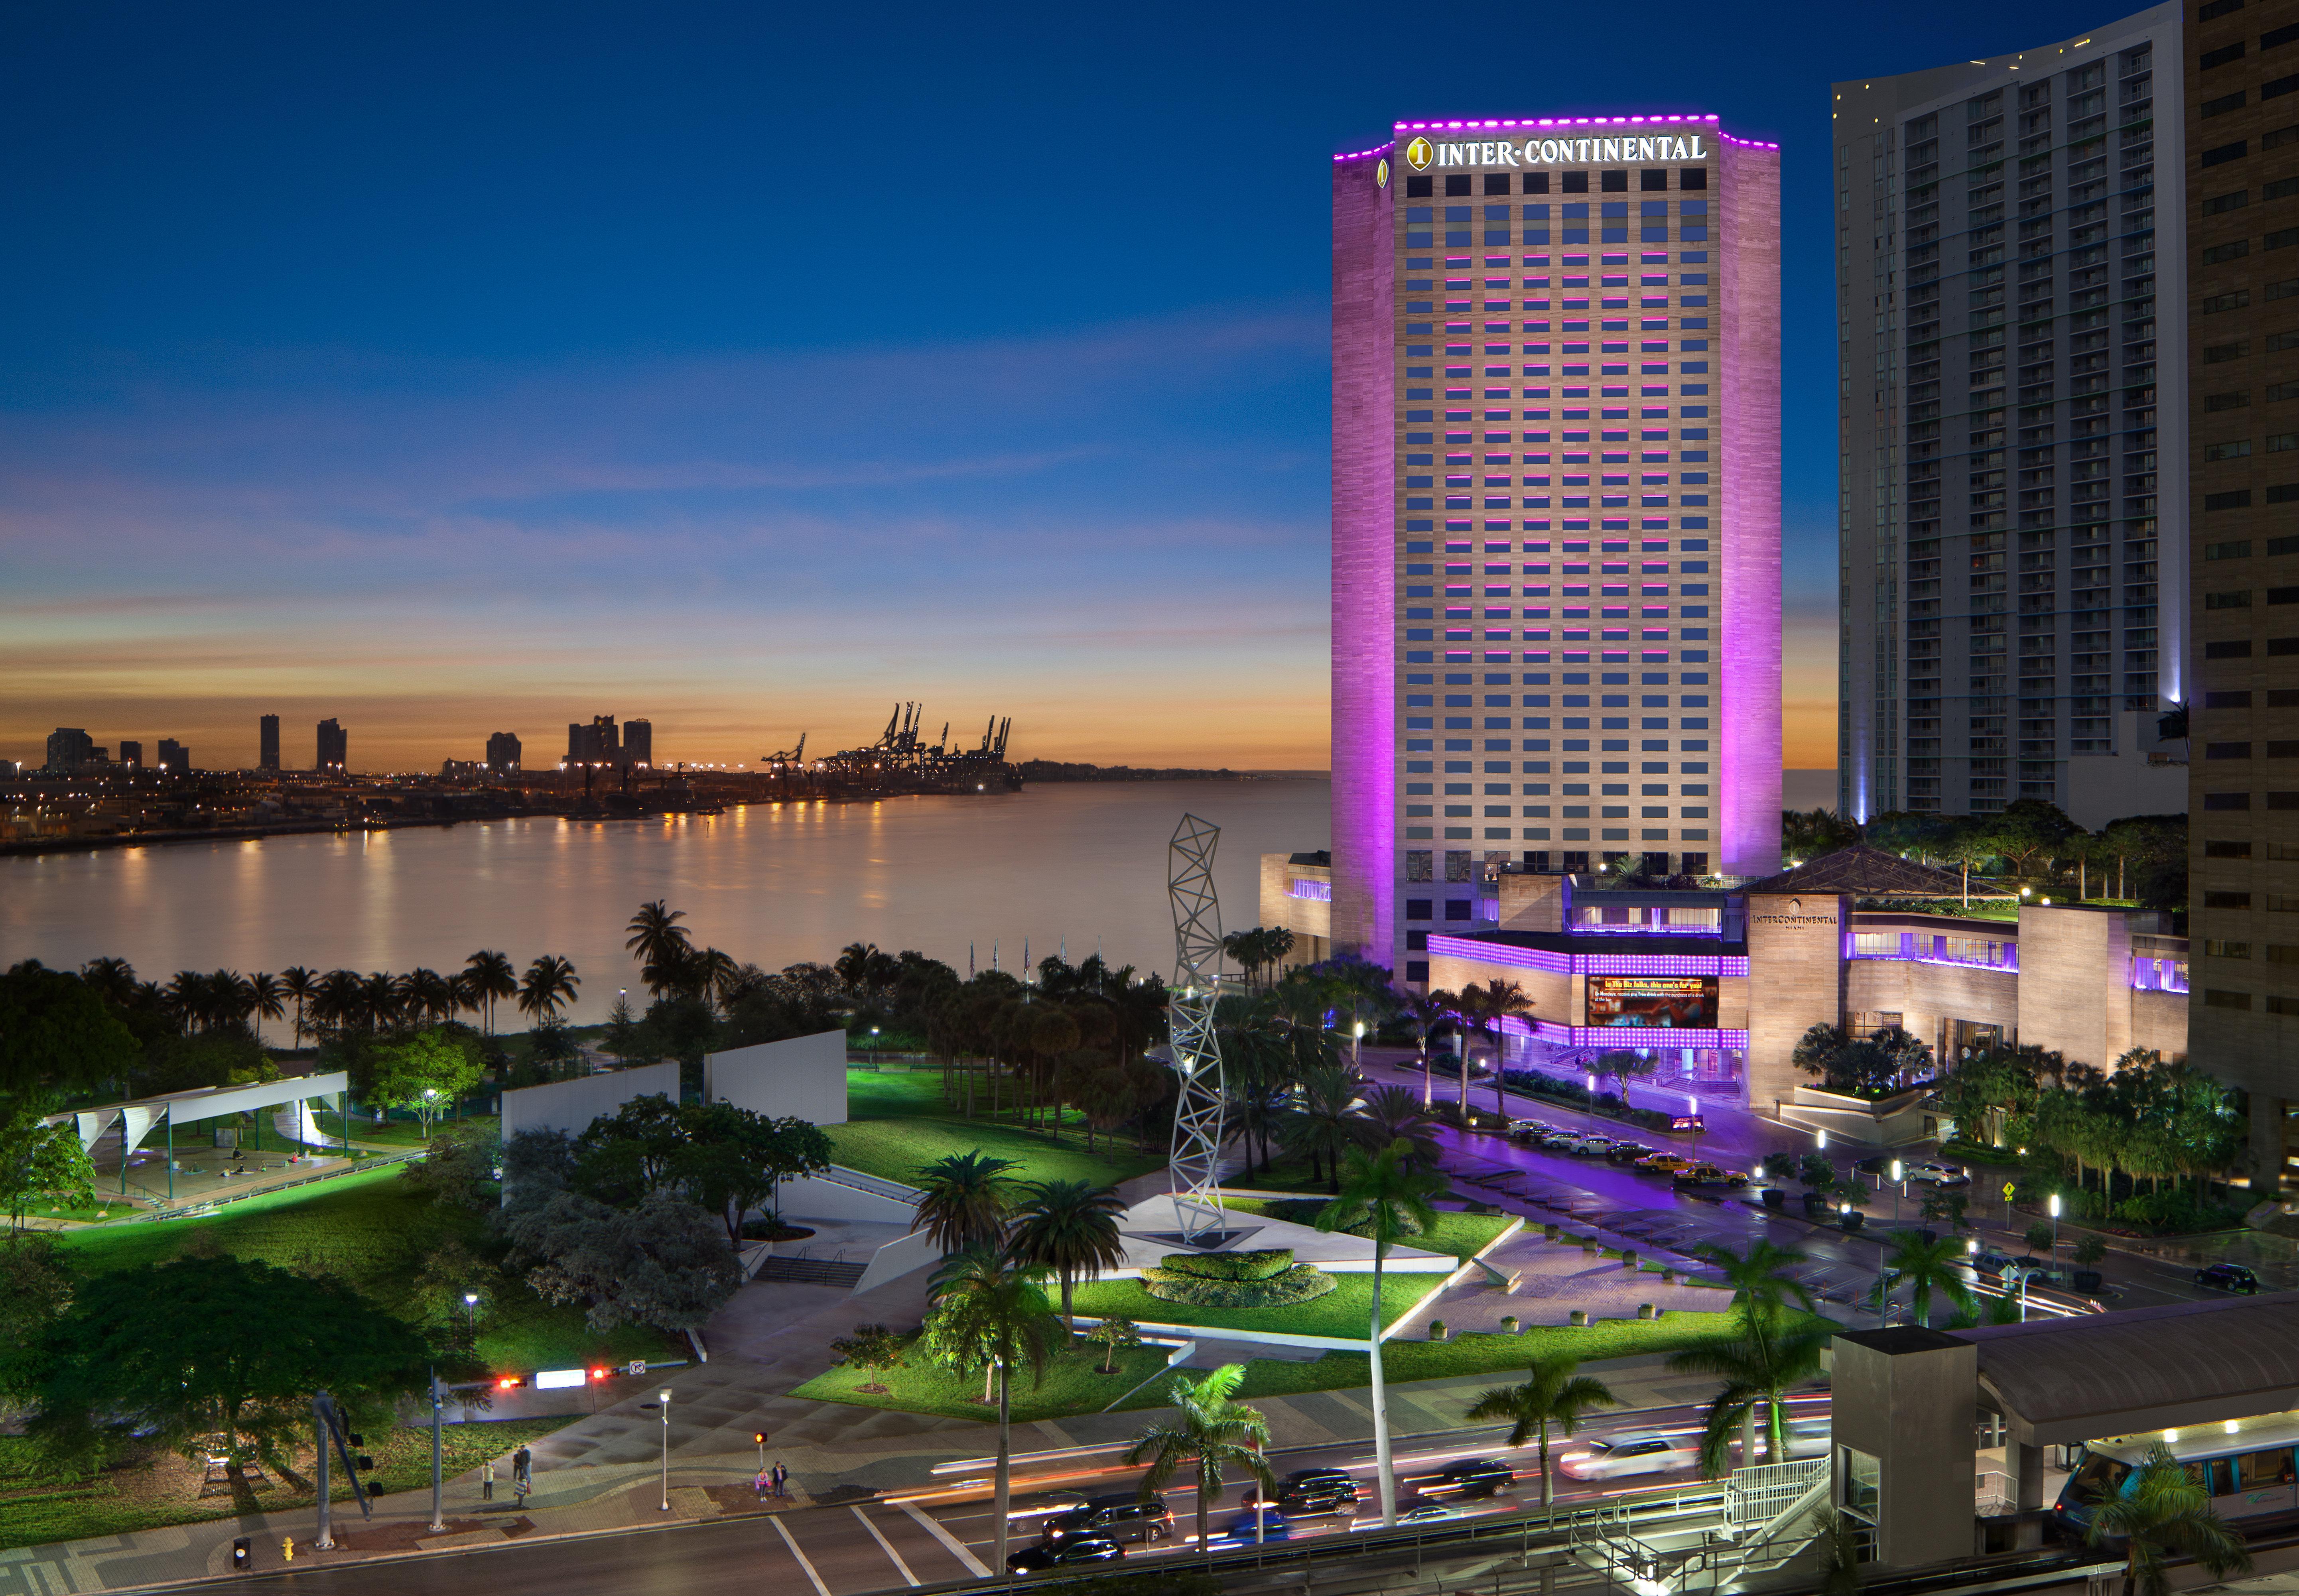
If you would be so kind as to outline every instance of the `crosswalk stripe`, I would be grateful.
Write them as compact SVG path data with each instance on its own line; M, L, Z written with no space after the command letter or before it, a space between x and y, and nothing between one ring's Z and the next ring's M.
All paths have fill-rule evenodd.
M936 1521L921 1512L912 1503L900 1503L903 1509L975 1575L988 1577L992 1571L976 1559L966 1546L957 1541Z
M832 1596L810 1561L806 1556L784 1524L780 1515L772 1515L769 1519L809 1578L818 1596Z
M865 1514L860 1507L850 1504L850 1509L876 1542L909 1585L916 1587L921 1583L870 1518Z

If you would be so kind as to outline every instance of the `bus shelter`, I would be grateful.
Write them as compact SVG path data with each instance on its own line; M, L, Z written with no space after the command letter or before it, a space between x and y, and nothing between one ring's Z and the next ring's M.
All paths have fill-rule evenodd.
M177 1166L176 1127L239 1114L258 1114L290 1106L297 1108L299 1123L309 1123L307 1105L315 1101L343 1110L348 1092L348 1076L342 1071L266 1082L198 1088L46 1116L45 1124L72 1123L83 1147L93 1155L101 1143L118 1149L121 1192L127 1192L129 1166L137 1150L156 1134L164 1145L168 1200L174 1201Z

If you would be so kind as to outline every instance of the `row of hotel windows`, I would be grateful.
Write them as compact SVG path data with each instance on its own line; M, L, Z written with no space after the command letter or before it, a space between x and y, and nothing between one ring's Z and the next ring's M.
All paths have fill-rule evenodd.
M1448 300L1444 305L1448 314L1481 310L1486 314L1511 312L1512 301L1487 299L1480 307L1473 300ZM1705 271L1680 273L1682 288L1700 290L1699 294L1685 296L1684 303L1706 306L1710 276ZM1637 285L1641 289L1667 288L1670 276L1664 272L1641 274ZM1630 277L1624 274L1598 276L1594 284L1601 289L1629 288ZM1565 290L1589 290L1593 280L1586 276L1555 278L1556 285ZM1407 300L1404 308L1406 316L1434 314L1434 300ZM1551 277L1523 277L1522 286L1528 291L1549 292L1552 283ZM1511 279L1486 279L1483 285L1488 293L1511 291ZM1473 287L1473 279L1446 282L1448 292L1467 292ZM1522 301L1522 309L1546 310L1550 308L1549 301ZM1407 292L1432 292L1430 281L1407 282ZM1564 309L1587 308L1586 304L1564 302Z
M1444 881L1450 882L1469 882L1477 880L1478 856L1470 850L1444 850ZM1405 881L1408 882L1434 881L1435 849L1405 849ZM1591 858L1589 852L1565 851L1557 856L1561 871L1569 873L1586 873ZM1536 873L1548 873L1552 855L1545 850L1525 854L1524 867ZM1687 853L1682 856L1682 870L1691 873L1706 873L1709 860L1706 853ZM1408 900L1407 918L1424 920L1432 918L1430 900ZM1607 867L1627 856L1622 853L1606 853L1602 857ZM1449 903L1446 918L1464 919L1472 917L1467 914L1453 914ZM1469 900L1451 900L1467 909Z
M1670 762L1646 760L1638 765L1638 773L1647 776L1676 773L1688 776L1705 776L1711 773L1706 759L1685 760L1672 772ZM1481 765L1473 760L1448 759L1443 763L1446 775L1477 773L1478 767L1487 775L1512 773L1513 766L1508 760L1483 760ZM1631 761L1601 761L1601 775L1630 775ZM1408 774L1433 774L1434 761L1427 759L1407 760L1405 767ZM1524 761L1523 773L1546 775L1552 773L1551 761ZM1587 761L1564 761L1560 767L1564 774L1589 774L1590 766Z
M1630 408L1590 409L1525 409L1521 417L1523 421L1548 423L1561 417L1565 422L1598 420L1626 422L1632 418ZM1705 403L1684 404L1673 411L1667 406L1641 408L1633 418L1644 421L1706 421L1712 418L1712 407ZM1514 420L1515 411L1489 409L1480 412L1465 409L1446 412L1446 424L1475 424L1481 417L1484 425ZM1434 433L1407 430L1402 434L1407 447L1433 445ZM1471 432L1446 432L1444 440L1448 446L1472 443L1478 435ZM1407 413L1407 425L1433 426L1432 411L1412 411ZM1510 435L1488 432L1481 435L1486 442L1509 442ZM1609 430L1604 434L1604 442L1627 441L1625 428L1616 435ZM1527 441L1547 442L1550 434L1527 434ZM1689 439L1695 434L1688 430L1684 435ZM1565 441L1577 441L1569 433Z
M1482 194L1489 196L1511 194L1514 176L1522 185L1518 191L1528 194L1550 193L1552 175L1556 178L1556 193L1590 193L1589 170L1539 171L1446 174L1445 194L1449 198ZM1677 188L1687 193L1708 188L1706 167L1687 167L1680 169L1639 169L1636 186L1639 192L1666 192L1672 170L1677 170ZM1630 186L1628 169L1600 170L1598 193L1629 192ZM1406 198L1434 197L1432 175L1407 175Z
M1479 785L1472 782L1448 782L1444 785L1445 796L1474 796ZM1590 784L1565 782L1557 786L1556 791L1566 797L1590 797ZM1598 794L1607 797L1625 797L1631 794L1630 783L1598 783ZM1642 783L1638 790L1639 797L1664 798L1672 795L1666 783ZM1514 790L1509 782L1486 782L1481 787L1483 796L1510 797ZM1553 786L1547 782L1523 783L1523 793L1529 797L1550 797ZM1711 795L1708 783L1684 783L1681 796L1705 798ZM1407 782L1406 791L1411 795L1431 795L1435 788L1433 782Z

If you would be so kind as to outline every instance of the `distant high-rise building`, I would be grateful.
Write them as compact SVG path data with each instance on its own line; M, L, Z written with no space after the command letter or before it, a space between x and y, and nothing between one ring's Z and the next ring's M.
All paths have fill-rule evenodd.
M160 739L157 747L157 759L160 768L173 774L188 775L191 770L188 748L175 740Z
M319 723L317 730L317 751L315 769L323 772L343 772L347 766L347 732L331 716Z
M2041 48L1835 86L1841 467L1838 811L1859 821L1889 810L1985 816L2022 798L2051 801L2084 825L2179 807L2185 773L2166 757L2158 715L2186 699L2187 412L2184 385L2187 255L2176 243L2190 177L2179 70L2182 8L2164 4Z
M624 763L644 767L652 766L651 721L640 719L627 722L622 728L621 751Z
M485 764L489 771L498 774L515 773L520 768L521 744L518 735L510 732L498 732L491 735L487 741Z
M144 763L143 745L140 740L124 740L119 745L119 763L121 766L140 768Z
M279 717L275 714L261 715L259 723L259 769L266 771L278 771L280 767Z
M59 727L46 740L46 758L45 768L50 773L71 773L81 765L92 761L95 750L92 740L84 729Z
M618 762L621 752L615 719L610 715L599 715L587 724L569 723L566 763L571 765L610 765Z

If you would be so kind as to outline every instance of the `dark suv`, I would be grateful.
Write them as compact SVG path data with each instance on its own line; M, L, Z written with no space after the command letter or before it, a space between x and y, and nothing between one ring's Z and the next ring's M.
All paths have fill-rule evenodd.
M1619 1164L1633 1164L1639 1159L1651 1154L1656 1150L1648 1145L1628 1141L1614 1144L1606 1155L1609 1162Z
M1515 1474L1507 1464L1490 1460L1474 1459L1454 1461L1434 1476L1423 1476L1413 1481L1422 1497L1489 1498L1507 1491L1514 1484Z
M1043 1522L1042 1535L1048 1541L1091 1536L1121 1542L1153 1542L1166 1538L1171 1534L1172 1512L1163 1498L1156 1495L1145 1501L1134 1493L1097 1495Z
M1299 1517L1347 1512L1358 1501L1358 1488L1356 1480L1340 1469L1304 1469L1289 1474L1278 1483L1275 1502L1282 1511Z

